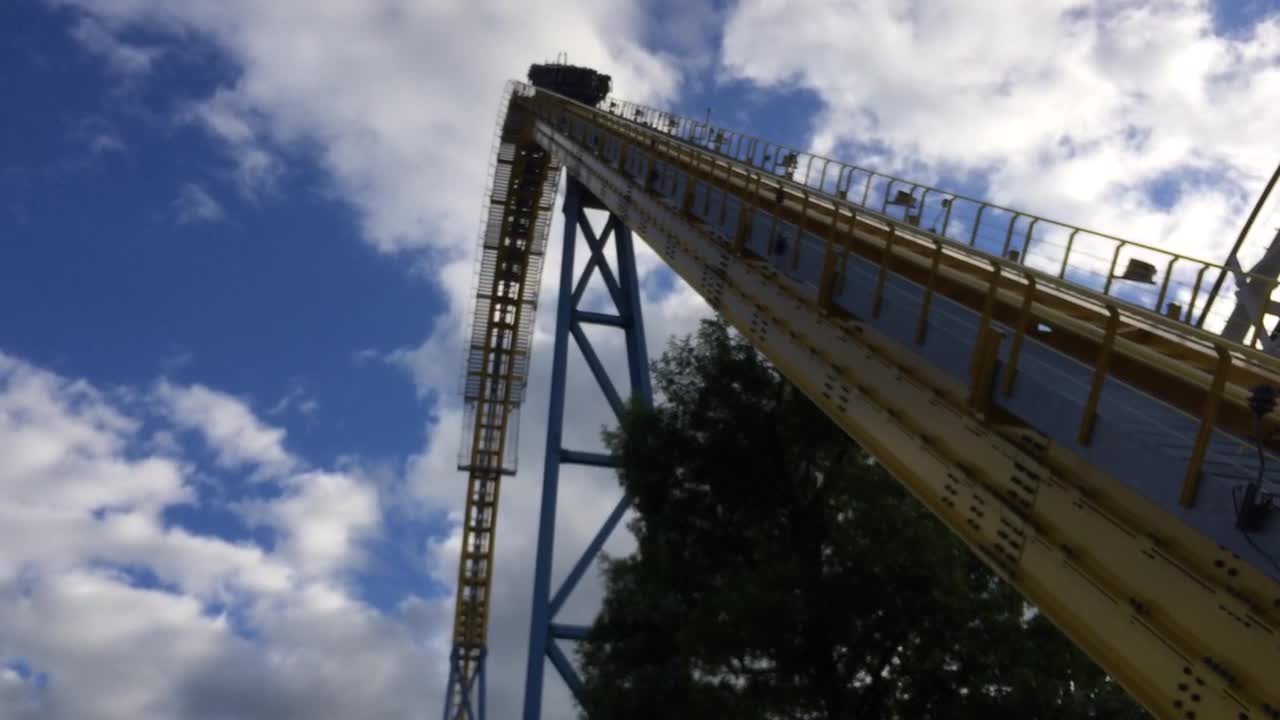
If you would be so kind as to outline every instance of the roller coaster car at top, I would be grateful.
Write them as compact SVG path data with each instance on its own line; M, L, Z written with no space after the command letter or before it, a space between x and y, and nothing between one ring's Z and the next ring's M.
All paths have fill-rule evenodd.
M531 65L528 74L529 82L536 87L543 88L589 106L596 106L607 96L611 88L611 77L589 68L575 66L557 62L553 63Z

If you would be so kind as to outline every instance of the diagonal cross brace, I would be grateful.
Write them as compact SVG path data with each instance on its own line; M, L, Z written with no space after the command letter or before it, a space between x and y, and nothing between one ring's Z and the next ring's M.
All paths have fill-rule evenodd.
M553 638L547 642L547 656L575 697L581 702L584 696L585 685L565 654Z
M652 398L632 234L620 218L611 214L598 239L583 209L592 204L590 195L576 178L569 176L564 204L564 240L552 361L551 390L535 570L523 714L525 720L540 720L545 664L551 663L574 695L581 698L583 683L566 654L557 644L557 639L577 640L584 636L585 628L554 623L555 618L629 508L630 497L622 497L552 596L551 575L559 475L561 465L573 463L616 468L616 459L606 454L566 450L562 445L569 337L574 340L616 417L621 420L625 405L610 375L582 327L583 323L615 327L624 330L628 377L633 401L649 404ZM599 272L618 312L614 315L577 310L592 273ZM574 256L579 234L591 254L580 277L574 278ZM612 238L616 249L616 276L602 250Z
M624 405L613 383L590 342L578 323L574 322L571 325L571 333L582 355L615 415L616 419L621 420L624 410Z
M603 546L631 505L631 498L625 495L617 504L566 577L550 603L550 617L554 619L600 551Z
M486 695L485 666L486 652L482 651L472 673L468 676L464 671L464 665L459 648L455 648L450 657L449 683L445 701L444 720L485 720L485 699ZM460 684L455 686L454 682L459 677L463 678ZM473 696L476 700L476 706L471 705ZM455 689L458 701L455 707Z
M578 225L591 254L573 292L573 308L577 307L585 291L593 271L598 270L616 307L622 313L625 306L621 289L604 255L604 247L618 224L614 215L610 215L601 236L597 239L587 216L583 214L579 216Z

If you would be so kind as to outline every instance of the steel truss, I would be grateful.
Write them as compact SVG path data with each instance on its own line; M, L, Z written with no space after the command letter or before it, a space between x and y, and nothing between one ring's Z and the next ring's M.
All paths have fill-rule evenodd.
M598 386L619 420L625 404L582 327L585 323L623 329L632 401L649 404L652 396L631 230L612 212L598 236L586 214L587 209L606 209L572 174L568 177L564 208L564 238L554 341L550 400L536 558L523 717L527 720L538 720L541 716L545 663L549 660L575 697L581 697L583 683L558 640L580 640L586 635L586 627L556 623L556 616L630 506L630 497L622 497L553 595L550 591L559 475L561 464L573 464L607 468L618 467L614 458L599 453L570 450L562 447L569 337L574 339ZM593 273L599 273L617 310L617 315L578 309ZM580 234L591 254L579 278L574 277L575 248ZM609 264L604 249L611 238L614 242L617 260L616 276Z
M544 249L559 178L559 168L532 138L532 118L519 102L507 101L522 91L513 83L500 109L481 240L476 262L473 317L462 381L464 432L457 469L468 472L449 674L444 703L444 720L477 720L484 717L484 693L488 622L499 492L503 476L515 474L519 410L524 396Z
M469 657L465 648L455 646L450 655L450 665L444 715L445 719L460 718L484 720L485 716L486 681L486 663L487 649L482 648L477 657ZM473 707L472 701L473 697L477 700Z

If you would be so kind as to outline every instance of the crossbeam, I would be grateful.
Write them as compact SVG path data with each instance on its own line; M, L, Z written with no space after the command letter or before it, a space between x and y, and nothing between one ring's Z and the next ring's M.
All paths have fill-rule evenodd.
M571 692L581 698L583 682L556 640L582 640L587 629L555 622L556 616L631 504L626 496L620 500L553 595L551 581L560 469L565 463L613 469L618 461L606 454L565 449L562 442L566 397L569 338L573 339L616 418L620 420L626 406L609 371L580 325L588 323L622 330L625 335L626 362L632 402L651 403L652 399L637 276L630 229L611 212L598 238L586 210L600 203L572 174L568 177L563 212L565 217L551 377L551 387L535 567L530 635L526 675L523 717L528 720L541 718L545 665L549 661ZM578 309L593 273L599 274L616 309L614 315ZM579 278L574 277L575 251L580 237L591 254ZM617 270L616 277L603 251L605 242L612 238L616 246Z

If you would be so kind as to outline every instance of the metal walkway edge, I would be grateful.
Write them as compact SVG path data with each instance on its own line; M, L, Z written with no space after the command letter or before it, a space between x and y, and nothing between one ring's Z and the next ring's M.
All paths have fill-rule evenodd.
M451 651L444 711L446 720L484 720L487 637L499 495L502 477L515 473L519 411L525 392L534 320L546 240L561 167L533 140L534 118L527 108L511 102L517 85L509 84L499 112L482 229L474 279L474 305L462 383L465 430L457 468L468 473Z

